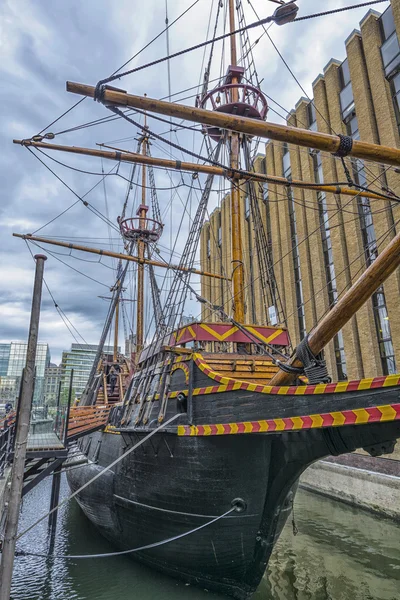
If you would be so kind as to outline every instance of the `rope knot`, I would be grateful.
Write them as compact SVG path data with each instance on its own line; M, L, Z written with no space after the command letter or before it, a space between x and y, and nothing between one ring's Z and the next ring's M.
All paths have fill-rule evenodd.
M352 150L353 145L353 141L352 137L346 135L340 134L339 135L340 141L339 146L337 150L333 155L342 158L348 156Z

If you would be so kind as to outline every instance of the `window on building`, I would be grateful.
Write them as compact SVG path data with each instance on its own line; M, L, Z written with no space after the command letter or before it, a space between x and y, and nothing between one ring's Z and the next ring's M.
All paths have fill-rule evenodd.
M400 69L400 48L398 39L396 33L393 33L389 39L383 44L381 48L381 52L383 63L385 75L388 78Z
M372 296L372 301L374 313L375 326L376 326L381 361L384 374L396 373L396 366L390 326L383 287L381 286ZM373 222L371 210L368 198L359 198L358 204L359 208L360 223L367 267L378 257L378 251L376 237Z
M349 67L348 63L348 59L346 59L346 60L342 62L339 72L341 80L341 85L343 90L351 81Z
M297 310L299 327L300 339L304 339L306 332L305 316L304 307L304 301L303 294L299 252L298 247L298 241L295 208L294 200L292 190L289 191L289 215L290 223L291 239L293 262L296 297Z
M222 222L221 211L219 214L218 237L218 246L221 247L222 245Z
M358 124L358 120L356 116L353 114L350 119L347 120L346 126L347 130L347 134L353 138L355 140L356 140L360 139L359 132Z
M380 355L382 363L383 371L385 375L396 373L396 364L391 334L390 324L388 315L386 305L383 287L380 287L377 292L373 296L373 306L379 344Z
M289 146L285 143L283 149L284 147L283 162L283 171L284 177L290 178L291 176L291 168L290 155L288 147Z
M296 219L295 206L293 194L291 187L290 186L288 196L288 204L290 227L291 240L293 263L297 310L300 338L301 339L305 338L306 330L304 304L300 263L300 259L298 247L298 240ZM282 163L282 167L284 172L284 176L290 179L291 177L291 173L290 156L287 145L285 143Z
M272 326L276 325L278 322L276 307L273 305L272 305L268 307L268 315L269 321Z
M262 191L263 201L266 202L268 201L269 197L269 191L268 182L265 182L262 187Z
M350 73L347 58L341 65L339 72L341 81L340 104L341 108L342 118L345 121L350 116L354 109L354 100L352 86L350 78Z
M400 130L400 72L398 72L391 80L390 82L393 99L393 101L396 117L397 124Z
M245 218L248 219L249 219L250 215L250 201L249 196L246 196L245 199Z
M207 240L207 257L210 258L211 254L211 244L210 237L208 237Z
M392 7L390 6L383 14L380 20L383 43L381 47L381 52L385 75L388 79L400 70L400 48L394 21Z
M335 357L338 376L339 381L347 380L347 374L346 361L344 349L344 344L342 331L339 331L337 335L334 338L334 343Z
M351 114L354 109L354 100L352 86L351 81L340 93L340 103L342 115L342 119L345 121L347 117Z
M317 192L317 196L319 213L322 244L329 305L332 306L338 301L338 295L333 254L328 210L325 192ZM342 332L340 331L334 338L334 347L337 371L339 380L343 380L347 379L347 371ZM313 156L314 178L317 183L324 183L321 153L316 151Z
M316 112L314 101L312 101L308 104L307 108L308 124L309 129L313 131L317 131Z

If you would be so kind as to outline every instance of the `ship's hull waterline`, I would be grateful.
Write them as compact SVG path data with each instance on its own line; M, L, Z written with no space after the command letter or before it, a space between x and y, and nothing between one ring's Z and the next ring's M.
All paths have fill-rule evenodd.
M260 582L275 543L291 510L299 476L309 464L327 455L347 453L359 448L368 448L372 453L389 452L400 435L400 421L389 412L398 410L399 386L350 393L292 396L268 395L241 390L210 393L191 398L192 428L187 424L187 413L182 413L177 424L154 435L78 495L77 500L85 513L104 535L122 549L130 549L161 541L194 529L229 510L234 499L244 500L245 510L230 515L191 535L130 556L159 570L209 590L220 592L241 600L249 598ZM92 462L67 474L73 492L143 438L154 427L158 406L156 401L149 428L128 428L94 433L79 442L82 450ZM327 405L334 411L330 427L317 422L318 413L323 415ZM179 405L176 399L170 398L166 419L177 412ZM281 422L267 433L257 432L268 420ZM296 415L313 415L302 419L306 427L294 430ZM353 424L344 425L347 413L354 412ZM292 429L277 430L288 422L292 421ZM220 423L231 423L231 432L225 427L221 430ZM365 411L368 419L363 421L361 411ZM316 425L307 427L307 418ZM382 419L375 419L374 414L382 414Z

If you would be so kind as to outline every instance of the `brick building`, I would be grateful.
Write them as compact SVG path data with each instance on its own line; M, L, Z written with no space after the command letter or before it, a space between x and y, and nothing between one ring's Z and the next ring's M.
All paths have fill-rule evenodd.
M311 329L399 231L400 209L395 202L348 196L268 184L258 185L258 200L280 298L280 307L271 298L266 302L260 286L260 274L253 223L246 191L242 195L242 238L244 253L246 296L246 323L281 323L283 307L294 346ZM355 139L399 148L400 101L400 1L392 0L391 5L382 15L371 9L360 22L360 30L353 30L345 41L346 59L342 62L332 59L313 83L313 102L302 97L287 117L288 124L321 132L351 135ZM400 275L396 271L326 348L325 355L329 371L334 380L369 377L400 371ZM258 155L254 162L254 171L318 183L347 182L340 159L326 153L270 141L265 145L265 155ZM225 196L204 225L201 236L201 267L206 270L231 275L229 196ZM395 169L355 160L344 159L354 179L359 185L369 186L372 191L391 190L400 196L400 176ZM202 295L214 304L223 304L227 313L232 313L231 290L228 282L203 278ZM202 318L221 320L204 305Z

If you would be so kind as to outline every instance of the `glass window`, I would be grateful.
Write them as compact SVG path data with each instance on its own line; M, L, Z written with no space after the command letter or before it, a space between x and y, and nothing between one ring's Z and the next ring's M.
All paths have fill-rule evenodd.
M392 78L390 83L393 96L393 100L396 117L397 123L400 129L400 71Z
M246 196L245 199L245 218L248 219L249 219L250 215L250 203L249 196Z
M352 137L353 139L357 140L359 139L359 135L358 120L356 116L353 116L347 123L347 131L348 135Z
M349 69L348 60L346 59L341 65L340 70L342 89L346 87L350 82L351 81L350 77L350 73Z
M354 100L353 96L352 85L350 81L347 85L340 93L340 102L342 114L342 119L345 120L350 114L354 108Z
M288 150L286 143L284 147L283 162L283 173L285 177L289 177L290 179L291 173L291 169L290 154Z
M275 325L278 323L278 317L277 319L276 309L274 305L268 307L268 313L270 324L274 326Z
M269 192L268 182L265 182L262 187L263 198L264 202L268 202Z
M382 363L383 371L385 375L396 373L396 363L394 354L394 350L392 342L390 325L386 305L383 287L380 287L376 293L372 297L374 311L375 321L379 343L380 354Z
M208 236L207 243L207 257L209 258L211 254L211 244L210 239Z
M382 14L381 19L382 32L384 40L387 40L395 30L395 26L392 8L391 6Z
M316 130L316 111L315 106L313 101L309 103L307 107L308 121L309 128L312 130Z
M221 224L218 229L218 246L221 246L222 244L222 229Z
M321 229L320 227L323 251L327 289L329 303L331 307L337 302L338 296L333 256L329 221L329 217L325 193L318 191L317 196ZM339 381L347 379L347 371L342 332L340 331L334 338L334 347L338 377ZM317 183L324 183L321 153L316 151L313 156L314 174L314 178Z
M390 77L394 72L400 68L400 48L398 39L395 31L384 43L381 48L381 52L385 74L386 77Z
M290 190L288 199L289 203L289 214L291 237L292 251L294 274L296 297L300 339L304 338L306 333L306 329L304 305L300 264L300 259L298 247L298 238L297 231L295 207L292 189L288 188ZM290 172L286 176L290 176Z

